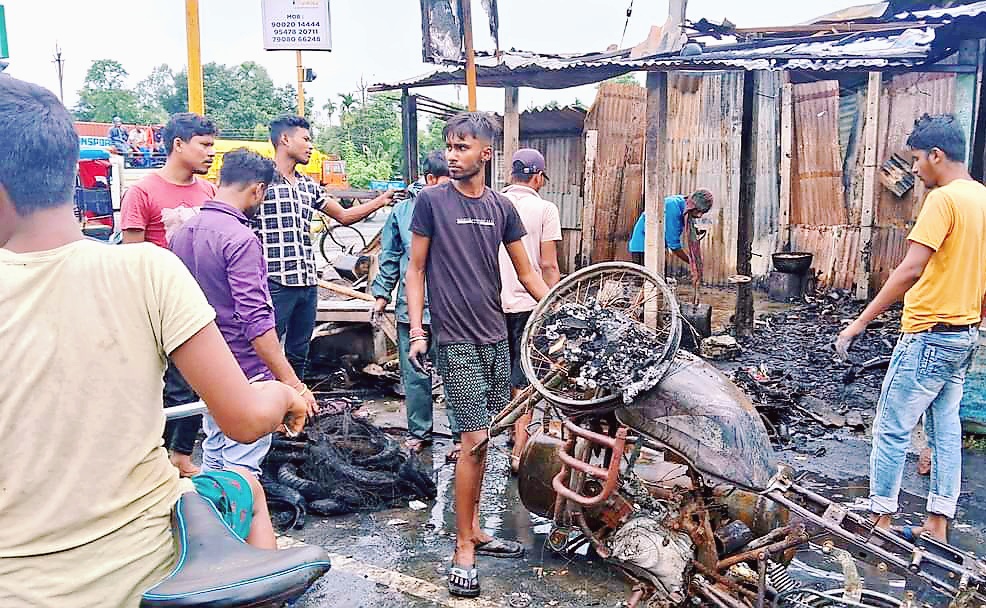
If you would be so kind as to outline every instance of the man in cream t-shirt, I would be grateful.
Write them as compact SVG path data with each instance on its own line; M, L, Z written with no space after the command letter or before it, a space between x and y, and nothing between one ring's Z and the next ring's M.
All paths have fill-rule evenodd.
M539 192L548 180L543 154L536 150L528 148L518 150L512 158L511 183L502 193L514 203L527 233L522 242L534 269L551 288L560 280L560 274L557 256L557 244L562 238L558 208L555 204L540 197ZM511 365L511 397L515 396L529 384L520 364L523 331L531 313L537 304L520 282L505 250L502 246L500 250L501 287L501 302L507 323ZM529 411L515 422L512 467L516 472L520 456L527 440L527 427L532 420Z
M260 484L230 470L182 481L161 442L164 423L162 380L169 355L201 397L224 432L247 443L271 432L283 421L298 431L305 420L306 403L293 388L274 381L250 386L214 324L215 312L181 261L165 249L147 244L116 247L83 238L72 204L79 146L71 115L49 90L0 74L0 345L0 541L0 605L4 608L55 608L138 607L142 592L167 575L177 560L170 515L181 493L197 490L208 498L200 480L236 502L211 499L228 525L251 544L270 547L275 541Z

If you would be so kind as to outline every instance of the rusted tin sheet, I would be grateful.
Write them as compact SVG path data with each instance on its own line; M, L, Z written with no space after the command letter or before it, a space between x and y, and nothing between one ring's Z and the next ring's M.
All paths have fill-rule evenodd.
M666 194L688 194L699 188L707 188L713 192L716 202L707 217L712 223L702 245L705 281L710 284L724 284L727 277L735 274L739 191L740 141L742 122L742 72L703 74L697 93L685 92L673 87L669 89L668 135L670 142L672 192ZM675 258L669 266L669 273L686 273L687 267Z
M844 202L839 137L840 130L839 81L829 80L794 85L794 135L791 218L791 224L810 226L832 226L848 224L848 217Z
M826 288L851 289L854 284L856 267L859 263L859 238L860 230L858 226L839 225L841 226L791 226L792 250L811 252L814 256L812 268L816 275L819 287Z
M591 263L615 260L629 260L628 244L633 225L643 209L643 155L646 90L636 85L613 83L603 83L600 87L595 101L586 118L586 129L598 131L593 190L594 220L591 253Z
M946 73L909 73L895 76L884 84L884 94L881 100L881 113L878 158L880 164L896 152L909 159L910 155L906 145L906 140L914 125L914 121L924 114L954 113L955 109L955 75ZM875 220L877 225L904 228L910 227L917 216L926 191L919 179L914 187L903 198L899 198L882 186L877 189L879 198L877 202Z

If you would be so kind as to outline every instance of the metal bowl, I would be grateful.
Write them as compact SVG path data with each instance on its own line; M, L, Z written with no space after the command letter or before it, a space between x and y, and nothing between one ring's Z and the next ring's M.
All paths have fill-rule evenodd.
M796 274L802 274L810 268L813 260L813 254L808 252L781 252L772 254L772 261L776 270L783 273Z

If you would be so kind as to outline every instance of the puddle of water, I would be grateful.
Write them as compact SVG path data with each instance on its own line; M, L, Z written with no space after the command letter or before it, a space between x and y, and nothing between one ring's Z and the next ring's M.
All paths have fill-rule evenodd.
M712 306L712 329L714 334L723 332L731 325L730 318L734 315L736 307L736 293L735 289L703 287L700 292L700 302ZM754 319L764 314L769 314L789 310L793 305L769 301L765 291L754 290ZM680 303L691 303L694 291L690 284L679 282L675 290Z

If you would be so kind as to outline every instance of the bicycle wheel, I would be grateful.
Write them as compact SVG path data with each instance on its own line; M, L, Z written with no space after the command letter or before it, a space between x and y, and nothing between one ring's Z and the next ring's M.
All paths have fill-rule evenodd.
M327 230L327 234L330 240L341 250L347 254L351 255L366 248L367 242L362 232L353 226L339 224L331 227Z
M650 352L655 366L647 373L657 381L669 370L679 345L681 334L681 317L674 294L664 281L641 266L623 262L610 262L591 266L576 272L557 284L535 308L525 328L522 345L521 363L525 373L535 389L549 401L561 407L578 410L616 402L621 395L599 387L587 386L582 381L580 365L585 363L570 354L592 347L591 341L597 334L587 335L566 343L567 338L559 333L559 318L570 327L581 319L606 317L608 323L621 325L624 331L639 337ZM547 380L557 374L565 376L565 382L551 381L549 388Z

